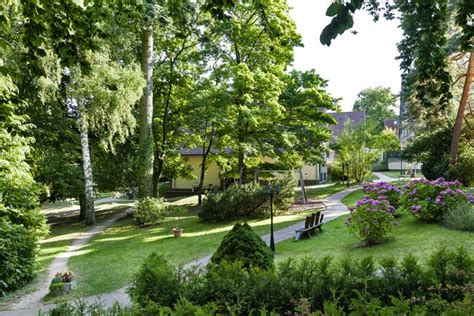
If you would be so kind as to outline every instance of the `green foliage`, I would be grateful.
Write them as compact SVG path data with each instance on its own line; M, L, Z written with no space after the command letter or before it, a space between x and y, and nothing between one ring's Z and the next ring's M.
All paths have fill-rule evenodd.
M455 167L449 166L449 178L456 179L461 182L466 186L474 186L474 149L467 144L463 144L465 145L461 147L461 153L458 158L458 160Z
M300 261L290 260L283 262L274 270L263 270L256 268L245 268L241 262L228 263L224 262L220 265L211 265L200 271L189 272L181 282L177 280L178 290L172 286L172 291L181 298L196 305L215 304L221 312L230 309L239 314L249 314L262 308L280 314L304 310L310 312L322 311L327 314L332 310L347 311L359 311L362 315L369 310L381 311L385 307L387 311L406 310L439 310L438 314L455 309L452 303L461 306L469 301L472 290L470 286L474 276L473 257L461 248L454 252L441 249L431 255L426 265L422 265L417 259L410 254L399 261L393 258L383 258L376 262L370 257L357 260L347 258L337 262L328 257L317 260L307 258ZM167 283L167 276L163 274L164 282ZM155 283L161 283L159 278ZM440 306L439 301L445 302Z
M210 261L216 264L221 264L222 261L233 262L241 262L244 268L256 267L267 270L272 269L274 265L273 263L274 255L271 250L264 242L252 229L247 223L242 224L237 223L229 233L224 238L216 251Z
M2 269L0 269L0 297L3 296L8 292L19 288L34 278L37 267L35 262L38 252L38 247L36 243L38 239L33 232L20 225L14 225L8 222L2 217L0 221L0 260L2 263ZM0 205L0 211L4 211L4 207Z
M136 205L136 209L134 215L134 219L137 225L151 224L155 224L161 221L165 218L167 209L164 199L158 198L142 198L137 201Z
M452 207L448 208L444 215L444 225L449 228L459 230L469 231L474 232L474 206L467 204L459 204L461 205L456 205Z
M144 307L151 303L166 306L173 306L177 301L179 297L180 277L176 269L172 266L160 255L156 253L152 253L145 261L138 272L135 276L129 289L129 293L133 301L141 307Z
M450 147L450 141L451 135L450 128L447 127L433 132L419 135L413 142L409 143L402 153L402 158L411 161L417 161L422 163L421 173L428 179L433 180L442 176L447 176L449 161L448 151Z
M9 77L0 75L0 150L2 154L0 158L0 244L0 254L2 265L0 272L0 296L4 296L5 292L19 288L34 277L36 268L35 263L38 250L36 242L48 232L44 217L39 210L38 195L42 192L42 187L36 184L31 174L31 169L27 162L29 157L31 138L23 136L29 133L31 126L25 124L25 118L16 114L18 105L12 103L16 96L16 88Z
M384 126L384 120L393 118L397 115L394 110L397 100L397 96L391 92L390 88L386 87L377 87L373 88L368 88L361 91L358 95L353 107L353 111L365 111L366 113L368 122L375 125L376 131L381 131Z
M263 204L268 200L268 195L260 185L252 183L248 183L241 186L234 185L222 192L211 192L206 195L206 198L203 203L201 212L199 213L199 217L206 221L224 221L239 218L246 218L254 216L262 216L264 213Z
M368 149L372 138L369 129L364 126L358 126L352 129L346 123L343 133L337 138L338 151L336 157L336 163L342 167L342 163L348 165L348 171L346 170L349 177L359 183L361 183L370 176L373 162L377 159L378 155L377 151Z
M347 218L346 223L351 234L365 242L366 245L370 246L383 241L391 231L396 223L393 215L394 207L389 204L388 200L380 197L377 199L373 199L366 196L362 200L358 201L355 207L350 208L351 216Z
M404 185L404 192L401 199L401 205L403 209L411 213L418 219L424 222L440 222L447 210L462 204L473 203L472 197L464 194L462 190L459 189L462 184L458 181L447 181L443 178L439 178L432 181L423 179L419 180L414 180Z

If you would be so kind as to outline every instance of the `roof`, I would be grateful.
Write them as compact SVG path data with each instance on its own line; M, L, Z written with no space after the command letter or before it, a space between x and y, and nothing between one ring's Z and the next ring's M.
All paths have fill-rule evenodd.
M180 151L180 155L187 156L202 156L203 154L203 148L198 146L198 147L189 148L181 147L179 153ZM218 150L215 148L211 148L210 151L211 154L218 154ZM230 148L226 148L222 151L227 154L232 152Z
M201 147L187 148L181 147L180 150L180 154L184 156L202 156L203 154L203 148ZM213 148L211 148L210 151L212 153L217 153L217 150Z
M337 123L338 124L332 125L330 125L331 130L332 128L333 134L333 138L338 136L343 132L344 128L344 124L349 120L351 121L350 127L354 127L360 124L365 124L366 120L366 113L363 111L349 111L351 112L347 112L329 113L336 119Z

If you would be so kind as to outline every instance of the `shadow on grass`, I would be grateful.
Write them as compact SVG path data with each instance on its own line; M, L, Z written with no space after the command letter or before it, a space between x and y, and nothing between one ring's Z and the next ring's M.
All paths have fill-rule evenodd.
M236 221L225 223L205 223L201 221L194 215L185 215L178 217L169 218L160 225L143 228L137 228L130 219L121 221L94 238L69 261L70 268L78 277L78 291L86 295L91 295L110 292L129 284L133 275L140 267L144 259L153 252L161 253L172 264L181 265L213 253L220 243L225 234L231 229ZM301 221L305 214L275 217L274 221L276 230ZM269 219L247 221L260 236L269 233ZM183 228L183 235L180 239L172 237L172 228L176 227L177 223Z

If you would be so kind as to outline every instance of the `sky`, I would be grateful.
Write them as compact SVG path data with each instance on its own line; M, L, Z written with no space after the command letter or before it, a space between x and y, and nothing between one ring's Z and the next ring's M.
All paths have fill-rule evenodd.
M322 45L319 40L319 36L322 30L330 21L330 17L325 16L326 9L332 0L287 0L291 9L290 14L296 22L298 31L302 36L304 47L296 48L293 67L298 70L305 70L314 69L324 79L329 80L327 90L334 97L343 98L340 102L343 111L350 111L359 92L365 88L379 86L390 87L395 94L400 92L400 76L399 63L395 58L397 54L396 45L402 37L402 31L397 27L398 21L387 21L382 18L377 23L373 22L372 17L364 11L358 11L354 17L354 29L359 33L355 35L348 31L336 38L329 47Z

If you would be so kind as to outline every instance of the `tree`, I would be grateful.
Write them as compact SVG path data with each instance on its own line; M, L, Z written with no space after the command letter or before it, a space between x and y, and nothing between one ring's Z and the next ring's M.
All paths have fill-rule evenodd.
M88 52L86 58L91 68L89 74L83 74L80 67L71 67L68 71L69 80L66 93L70 113L77 121L80 132L85 184L86 208L86 225L90 225L95 223L92 165L90 157L89 142L89 132L94 132L98 137L99 143L103 148L114 151L114 142L123 143L134 128L136 123L132 108L141 96L140 90L143 85L139 71L134 65L123 67L117 63L111 61L106 53L96 53Z
M373 88L368 88L361 91L358 95L353 107L353 111L366 111L367 119L370 124L374 124L376 131L381 131L384 127L384 120L396 117L395 108L397 99L396 95L391 92L390 88L386 87L377 87Z
M336 124L335 118L326 111L338 109L337 100L330 96L325 89L327 85L327 81L321 78L314 70L304 71L299 71L293 70L283 78L284 88L280 97L279 101L284 109L280 120L275 120L275 148L283 149L287 155L295 154L295 156L307 163L320 163L324 161L323 153L326 151L325 143L329 142L331 137L328 124Z
M205 19L200 9L200 0L195 5L185 1L181 2L169 1L166 7L169 23L161 28L155 44L156 50L160 52L156 59L155 65L154 78L155 111L153 120L155 141L155 151L153 181L153 195L157 197L159 183L162 177L174 178L178 175L186 175L187 169L179 166L185 164L179 153L179 149L183 146L193 144L187 132L187 125L192 122L186 112L190 108L189 104L197 90L197 85L200 80L200 76L204 73L206 61L202 47L200 50L201 37Z
M281 78L285 69L292 58L293 47L300 45L300 37L296 32L296 28L288 13L288 7L284 1L273 0L264 3L260 2L237 3L233 6L223 8L224 14L222 19L216 19L213 24L204 35L210 39L206 44L210 52L214 52L215 70L221 73L224 81L230 85L227 93L231 95L231 101L229 105L231 120L227 126L225 141L236 161L238 173L239 183L245 183L247 169L246 162L248 157L258 157L264 154L272 155L278 150L272 146L272 120L280 117L283 109L278 99L283 87Z
M154 143L153 126L152 122L153 118L153 78L154 56L154 26L153 15L146 14L142 32L142 63L141 61L143 75L146 83L143 89L143 100L140 108L139 131L139 144L140 148L138 173L139 173L138 191L139 197L147 197L152 196L153 188L153 175L154 153Z
M375 131L370 125L359 125L352 129L349 121L344 127L344 132L336 139L336 163L341 166L344 165L348 166L349 178L354 179L357 183L361 183L370 176L373 162L374 163L383 151L396 150L399 146L398 138L393 130L384 130L380 133Z
M43 188L34 181L31 172L31 168L27 163L31 149L30 144L34 141L28 135L32 126L25 123L26 117L17 114L17 109L23 105L17 102L17 90L10 77L1 73L4 67L0 67L0 150L2 154L0 160L0 257L2 264L2 268L0 272L0 296L4 296L5 292L19 288L34 277L36 270L36 265L35 261L39 251L37 243L39 239L47 233L46 219L39 209L38 197Z
M408 92L413 96L410 100L410 107L420 106L428 119L443 113L450 104L452 97L452 78L447 69L447 53L452 54L456 52L463 54L469 54L469 61L471 67L467 66L466 78L454 125L451 143L450 164L453 169L457 162L461 131L473 76L472 65L472 52L474 33L474 29L472 25L472 15L474 11L474 3L469 0L450 1L446 0L426 1L403 1L399 0L392 5L386 3L384 13L385 17L393 20L395 9L400 13L399 17L404 34L404 38L398 45L404 84L409 86ZM331 23L327 25L321 34L320 40L323 44L330 45L331 41L346 30L353 26L352 14L366 4L366 8L373 14L376 21L379 17L381 1L352 0L345 3L339 2L331 4L328 8L327 15L333 17ZM455 12L455 24L459 31L453 31L449 29L449 22ZM447 32L450 32L451 40L447 41ZM408 99L407 95L402 95L403 99ZM454 54L458 59L460 54Z

